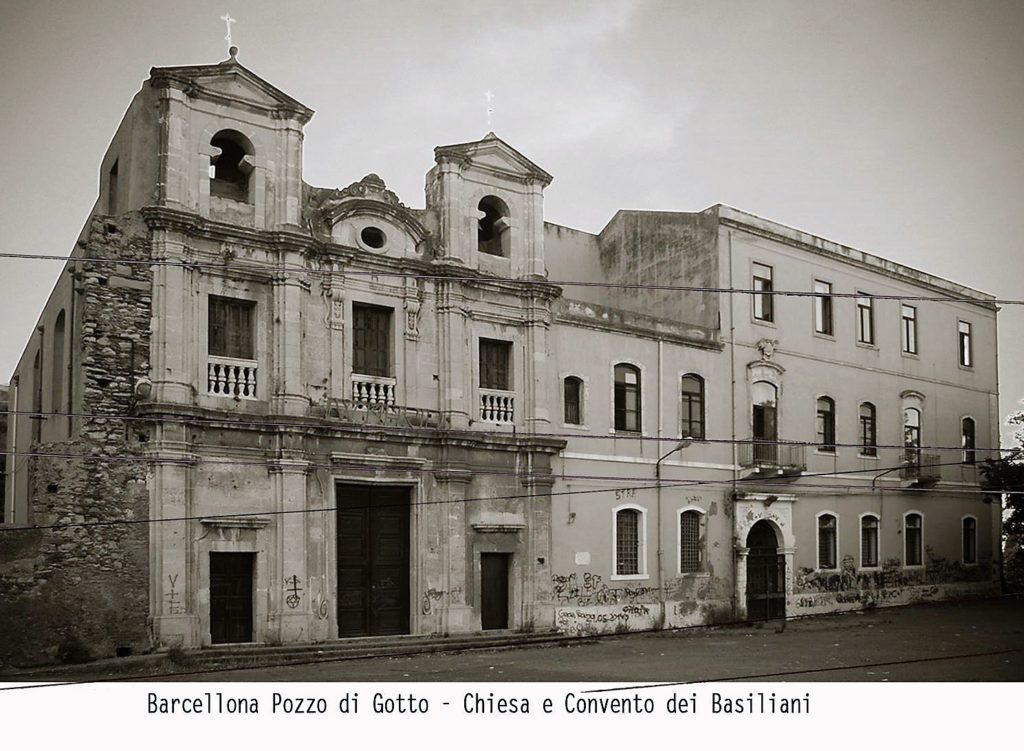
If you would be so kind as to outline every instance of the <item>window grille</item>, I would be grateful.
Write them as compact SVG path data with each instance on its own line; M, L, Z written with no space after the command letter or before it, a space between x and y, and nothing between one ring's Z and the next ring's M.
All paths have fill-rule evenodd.
M700 515L698 511L690 510L683 512L680 516L680 573L694 573L700 571L701 563L700 534Z
M905 518L904 525L905 547L905 565L910 566L919 566L922 562L922 520L920 514L908 514Z
M639 528L640 512L634 509L622 509L616 513L616 575L636 575L640 573L640 545Z
M833 569L837 567L836 534L836 519L834 515L826 514L819 517L818 522L818 564L820 569Z
M861 567L877 567L879 564L879 522L877 518L872 516L864 516L861 522Z

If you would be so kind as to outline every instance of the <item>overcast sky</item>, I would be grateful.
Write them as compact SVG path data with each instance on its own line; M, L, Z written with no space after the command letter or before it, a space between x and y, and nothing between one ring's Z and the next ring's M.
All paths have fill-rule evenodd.
M0 31L0 196L0 250L46 254L70 252L97 192L99 162L129 101L154 65L213 63L226 58L224 12L237 19L233 33L243 64L318 112L306 129L304 178L313 185L342 187L374 171L410 206L423 206L423 180L435 145L478 139L488 130L484 92L495 92L493 130L556 177L546 192L545 219L596 233L618 208L694 211L721 202L1007 298L1024 298L1020 234L1024 192L1024 3L1014 0L979 2L806 1L612 2L414 2L139 0L2 0ZM0 260L0 381L8 380L59 268L53 262ZM1024 308L1009 306L1000 315L1000 381L1004 415L1024 396Z

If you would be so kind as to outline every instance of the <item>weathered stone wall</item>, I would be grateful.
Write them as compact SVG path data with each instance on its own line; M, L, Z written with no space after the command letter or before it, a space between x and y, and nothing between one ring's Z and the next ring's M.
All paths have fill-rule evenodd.
M70 441L35 444L29 464L30 525L5 529L0 539L0 663L17 665L57 661L75 661L147 650L150 642L148 626L148 515L147 465L139 461L147 428L120 418L132 411L135 377L148 375L151 268L145 265L83 263L76 280L78 310L72 334L72 352L81 366L72 404L84 417L76 418ZM132 215L115 220L95 216L83 248L83 257L134 260L149 259L147 229Z

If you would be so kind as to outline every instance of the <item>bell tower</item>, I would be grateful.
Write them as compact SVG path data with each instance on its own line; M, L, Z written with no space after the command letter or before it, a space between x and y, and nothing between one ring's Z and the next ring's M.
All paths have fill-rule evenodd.
M435 212L439 223L440 235L436 258L506 278L545 278L543 211L543 190L554 178L491 132L478 141L435 148L435 167L428 173L426 183L427 207Z

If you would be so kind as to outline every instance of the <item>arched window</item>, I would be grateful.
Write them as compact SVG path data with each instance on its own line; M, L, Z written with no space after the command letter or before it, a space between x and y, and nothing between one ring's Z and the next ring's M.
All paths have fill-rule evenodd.
M860 546L861 554L860 567L865 568L874 568L879 566L879 520L877 516L867 514L861 517Z
M644 514L642 509L630 506L614 510L614 573L616 577L627 577L642 578L645 574L644 529Z
M837 519L835 515L830 513L823 513L818 516L817 524L818 536L818 569L837 569Z
M250 193L250 174L253 169L253 159L254 152L251 142L242 134L232 130L224 130L217 133L211 140L210 145L220 152L210 159L210 195L242 202L251 202Z
M705 436L704 391L704 380L697 374L685 374L681 380L682 418L681 427L681 436L704 440Z
M564 423L568 425L579 425L583 424L583 383L580 378L573 376L569 376L564 379L563 385L564 415Z
M703 561L703 552L701 548L701 526L702 514L698 510L690 509L680 512L679 519L679 574L700 572Z
M62 308L57 315L54 326L54 330L51 342L52 355L51 400L50 411L54 413L64 412L64 404L63 385L66 378L64 362L65 334L65 312Z
M908 512L904 517L904 543L905 549L904 566L922 566L923 520L922 515L917 512Z
M864 402L860 405L859 413L861 448L860 453L864 456L877 456L877 434L876 411L875 406L869 402Z
M964 564L975 564L977 561L977 522L975 517L971 516L967 516L962 519L962 559Z
M490 255L509 257L510 253L510 214L507 204L501 199L492 195L482 198L478 205L478 210L480 214L478 221L478 252Z
M975 422L973 418L969 417L964 417L961 422L963 456L962 461L965 464L976 464L975 439Z
M834 453L836 449L835 442L835 401L828 396L817 398L817 434L818 450L826 452Z
M614 427L616 431L633 432L641 432L641 384L639 368L628 364L617 364L614 369Z

